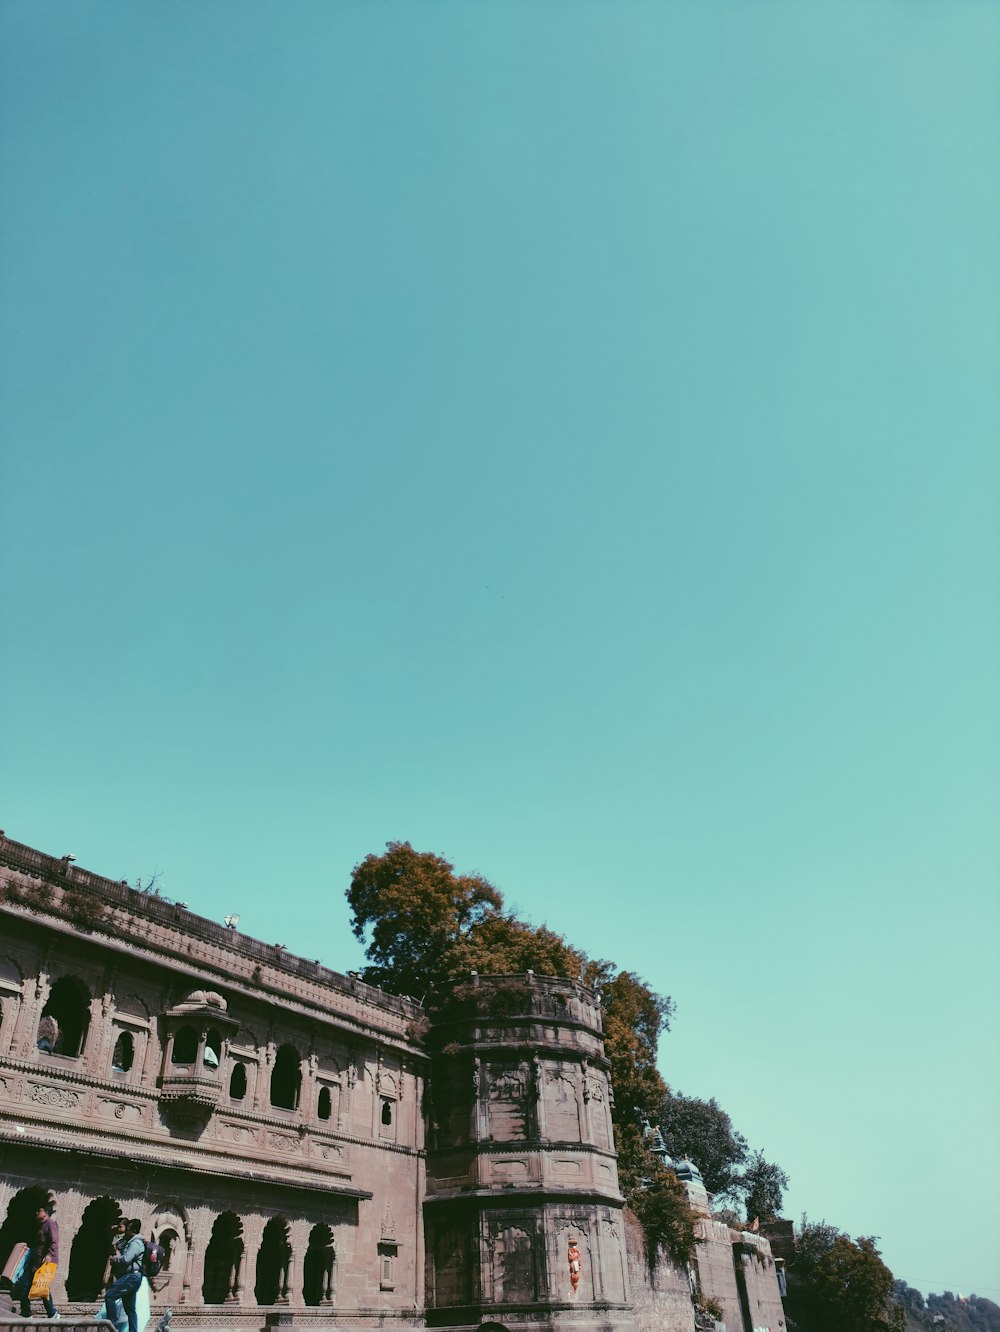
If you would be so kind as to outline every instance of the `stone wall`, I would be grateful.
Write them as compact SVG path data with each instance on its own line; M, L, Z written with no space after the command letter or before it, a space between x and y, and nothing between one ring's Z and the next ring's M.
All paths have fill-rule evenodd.
M654 1266L650 1268L641 1224L631 1211L626 1210L625 1217L630 1293L637 1323L643 1331L694 1332L695 1327L690 1282L687 1272L675 1265L666 1253L661 1252Z

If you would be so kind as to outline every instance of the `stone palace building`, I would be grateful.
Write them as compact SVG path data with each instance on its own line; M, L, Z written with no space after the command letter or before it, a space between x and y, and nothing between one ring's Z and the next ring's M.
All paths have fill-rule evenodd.
M111 1228L120 1215L137 1217L166 1250L165 1270L154 1280L154 1307L173 1306L176 1327L258 1329L265 1326L551 1330L562 1324L582 1332L695 1332L694 1291L715 1298L727 1332L785 1332L777 1274L767 1241L712 1221L698 1171L685 1161L676 1168L705 1217L691 1269L646 1260L640 1232L619 1191L610 1112L612 1095L596 996L575 982L543 977L469 977L431 1028L418 1005L199 917L183 906L99 876L0 836L0 1264L27 1229L41 1199L55 1199L62 1257L53 1291L62 1313L92 1313L103 1289ZM579 1256L578 1273L570 1273L570 1245Z

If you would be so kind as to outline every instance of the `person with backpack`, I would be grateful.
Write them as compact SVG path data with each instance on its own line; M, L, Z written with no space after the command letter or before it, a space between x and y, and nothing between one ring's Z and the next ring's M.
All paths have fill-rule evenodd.
M128 1222L125 1242L112 1257L112 1267L115 1278L105 1295L105 1304L108 1320L117 1326L123 1306L128 1322L128 1332L138 1332L136 1297L145 1275L146 1246L141 1234L141 1220L134 1218Z

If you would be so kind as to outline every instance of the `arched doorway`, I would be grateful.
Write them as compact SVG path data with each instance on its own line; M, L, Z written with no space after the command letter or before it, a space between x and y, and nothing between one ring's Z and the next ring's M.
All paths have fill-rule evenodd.
M299 1054L295 1047L289 1044L283 1044L277 1051L271 1076L270 1093L270 1101L272 1106L293 1110L298 1108L301 1085L301 1064Z
M243 1253L242 1221L235 1213L228 1211L217 1216L205 1254L202 1294L204 1304L223 1304L232 1292L237 1264Z
M303 1262L303 1302L308 1306L316 1306L322 1303L331 1303L333 1296L333 1273L335 1258L334 1236L331 1228L323 1222L314 1226L309 1234L308 1247Z
M109 1261L113 1229L123 1214L118 1202L106 1195L91 1200L84 1212L80 1228L72 1241L66 1285L68 1298L73 1301L91 1301L97 1299L103 1289Z
M264 1228L261 1245L257 1260L255 1294L258 1305L265 1306L288 1299L288 1271L291 1249L288 1237L288 1222L283 1216L277 1216L268 1221Z
M76 1058L82 1053L89 1027L91 996L85 984L76 976L64 976L57 980L53 986L40 1018L38 1039L39 1047L47 1052Z

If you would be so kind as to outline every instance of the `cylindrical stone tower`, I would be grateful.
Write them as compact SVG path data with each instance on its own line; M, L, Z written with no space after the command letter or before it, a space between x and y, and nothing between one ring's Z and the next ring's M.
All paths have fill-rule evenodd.
M611 1124L611 1092L598 1003L590 990L570 981L528 974L521 976L472 976L439 996L438 1013L427 1039L431 1058L427 1192L425 1207L428 1326L466 1329L498 1324L550 1330L566 1322L582 1332L632 1331L622 1210Z

